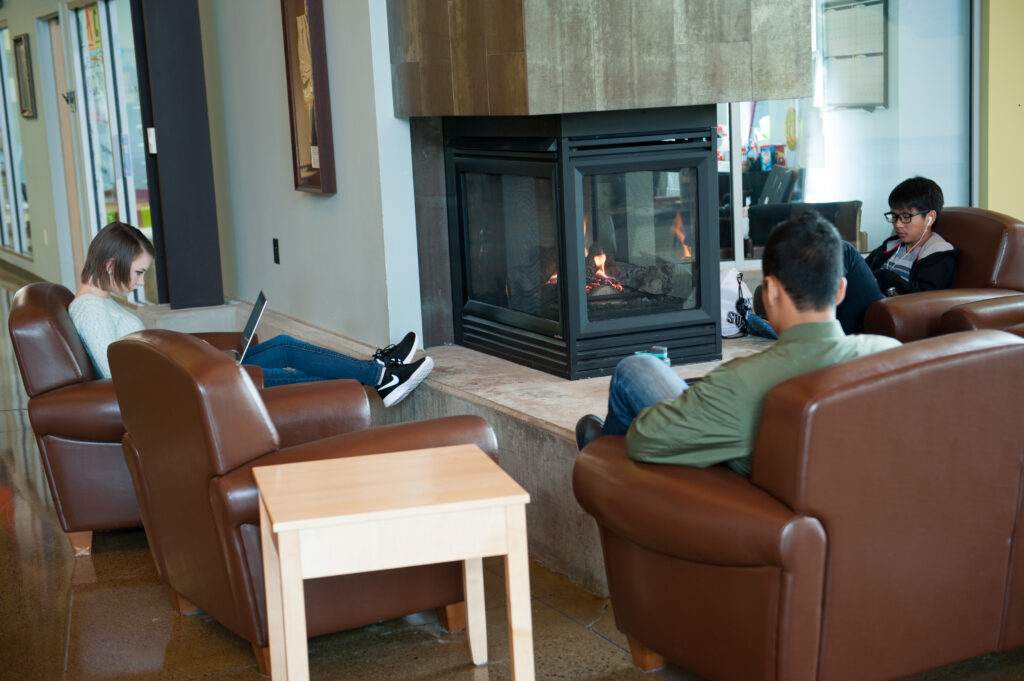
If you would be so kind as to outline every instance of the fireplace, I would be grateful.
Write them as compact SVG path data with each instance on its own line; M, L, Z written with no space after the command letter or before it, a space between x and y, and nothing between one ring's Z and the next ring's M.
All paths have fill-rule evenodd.
M443 122L456 343L571 379L609 374L621 358L654 345L667 346L673 364L721 358L714 105L675 108L525 117L451 117Z

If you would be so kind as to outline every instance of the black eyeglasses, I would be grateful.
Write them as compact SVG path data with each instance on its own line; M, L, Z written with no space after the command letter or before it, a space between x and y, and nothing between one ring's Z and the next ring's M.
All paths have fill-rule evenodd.
M884 213L884 218L889 222L893 224L899 223L906 224L910 223L913 217L926 214L930 211L922 211L911 213L895 213L891 211Z

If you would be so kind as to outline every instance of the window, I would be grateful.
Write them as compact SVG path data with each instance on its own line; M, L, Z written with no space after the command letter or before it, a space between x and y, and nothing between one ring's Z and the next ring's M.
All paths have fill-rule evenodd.
M4 27L0 31L0 86L3 104L0 114L0 205L0 246L25 255L31 255L32 249L29 208L25 181L19 123L20 109L18 100L12 43L12 37L8 28Z
M815 0L814 91L810 98L736 103L731 106L734 156L728 164L730 172L741 174L744 209L732 223L732 236L745 242L744 253L731 254L732 240L722 239L723 260L757 260L770 228L790 216L791 203L811 204L838 226L843 237L865 250L878 245L892 230L881 216L888 208L888 194L897 183L916 174L931 178L942 187L947 205L970 204L970 4L957 0L935 0L925 3L908 0ZM854 74L843 53L855 47L864 68ZM885 32L876 36L880 18L884 18ZM884 74L878 75L877 65L884 64ZM872 40L863 37L870 26ZM819 48L831 45L831 53Z
M82 132L85 175L82 179L87 189L87 242L107 223L117 220L134 225L152 238L152 226L137 73L131 8L128 0L106 0L77 8L72 15L73 62L75 71L78 124ZM149 281L144 288L146 299L155 301L156 285Z

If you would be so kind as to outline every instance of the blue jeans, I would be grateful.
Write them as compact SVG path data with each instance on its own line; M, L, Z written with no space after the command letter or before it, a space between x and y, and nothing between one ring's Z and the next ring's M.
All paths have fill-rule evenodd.
M244 364L257 366L263 369L265 387L331 379L354 379L365 385L377 386L385 368L375 360L361 360L284 335L279 335L269 340L250 347L246 354Z
M617 365L609 389L608 411L602 432L606 435L624 435L632 422L641 410L658 402L675 398L688 389L688 384L660 359L649 355L633 355L622 359Z

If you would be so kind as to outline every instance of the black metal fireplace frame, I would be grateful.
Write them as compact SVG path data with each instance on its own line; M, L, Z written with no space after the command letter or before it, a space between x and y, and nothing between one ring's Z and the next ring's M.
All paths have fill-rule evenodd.
M715 134L716 114L713 106L529 117L445 118L444 127L455 341L459 344L571 379L609 374L621 358L652 345L666 345L675 364L721 358ZM587 318L582 233L564 226L582 224L583 207L578 203L583 175L604 170L659 170L691 167L696 170L699 190L697 264L698 307L623 319L593 321ZM460 178L466 170L499 170L511 163L519 163L552 178L557 225L557 273L560 281L558 322L467 299L466 216L460 212L459 195L465 191ZM572 191L562 191L571 181Z

